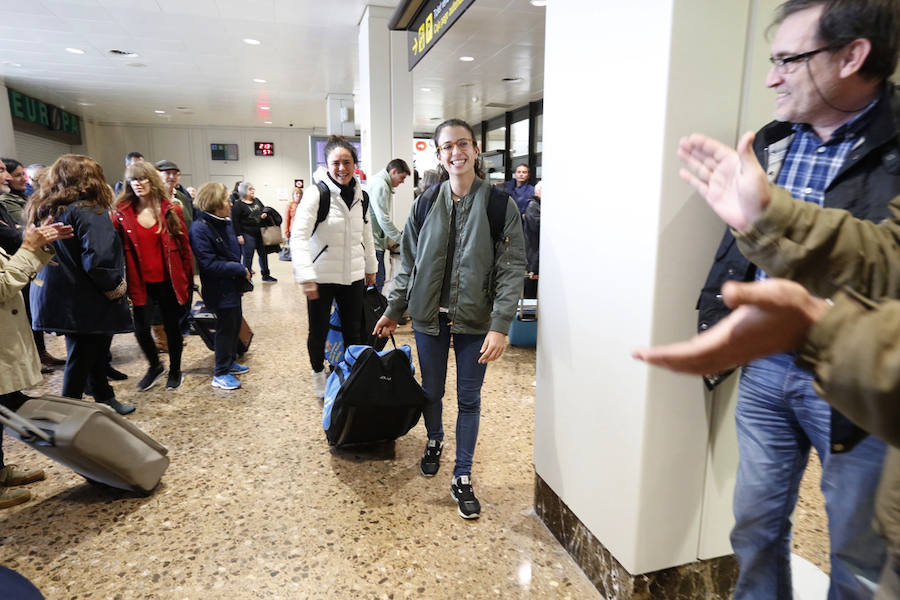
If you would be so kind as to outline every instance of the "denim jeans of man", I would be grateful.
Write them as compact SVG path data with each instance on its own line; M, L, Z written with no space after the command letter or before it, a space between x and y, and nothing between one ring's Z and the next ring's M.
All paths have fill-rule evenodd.
M433 336L415 330L416 347L421 371L423 389L427 400L423 412L428 439L443 441L444 435L442 420L442 399L444 394L451 336L456 359L457 377L458 416L456 426L456 460L453 476L470 475L473 461L480 420L481 389L487 365L477 363L486 334L451 334L449 322L445 313L439 315L440 335Z
M735 526L731 533L731 543L740 564L740 572L734 596L735 600L792 599L790 560L792 515L811 446L815 447L822 465L821 490L825 499L830 542L831 576L828 600L871 599L886 556L885 541L873 531L874 500L886 448L885 444L870 435L849 452L835 453L830 452L830 408L815 392L812 385L812 374L795 365L793 355L779 354L758 360L744 367L741 377L736 412L737 435L740 457L734 495Z
M385 251L381 250L377 250L375 251L377 262L377 266L375 286L378 292L382 293L386 277L385 262Z

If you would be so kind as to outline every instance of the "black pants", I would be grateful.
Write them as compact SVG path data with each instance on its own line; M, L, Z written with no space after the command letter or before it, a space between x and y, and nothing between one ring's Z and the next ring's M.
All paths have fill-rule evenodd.
M89 334L71 333L66 335L67 360L64 372L62 395L69 398L81 399L89 380L91 393L96 401L105 401L114 398L115 394L107 379L107 359L112 338L112 334Z
M214 342L215 366L214 376L222 376L228 374L232 365L236 359L239 334L242 318L242 310L240 306L231 308L220 308L214 311L217 319Z
M318 296L317 300L308 300L309 334L307 344L312 369L317 372L324 370L324 348L328 331L332 302L336 300L341 320L342 334L345 348L362 342L363 297L365 288L363 280L358 280L349 285L333 284L318 284Z
M38 351L39 355L43 355L46 351L44 336L44 332L39 330L33 330L33 336L36 348ZM32 321L30 303L30 284L22 288L22 293L25 304L27 317L30 325Z
M160 365L159 354L150 331L150 299L154 300L160 309L166 334L170 364L170 372L180 373L181 369L181 361L183 346L183 340L180 322L183 316L185 307L179 303L170 281L146 283L148 304L133 307L133 318L136 338L151 367Z
M527 299L537 299L538 284L538 280L525 277L524 282L523 297Z
M4 394L0 394L0 405L1 405L13 411L17 411L28 398L20 391ZM0 423L0 469L5 466L4 458L2 448L3 425Z

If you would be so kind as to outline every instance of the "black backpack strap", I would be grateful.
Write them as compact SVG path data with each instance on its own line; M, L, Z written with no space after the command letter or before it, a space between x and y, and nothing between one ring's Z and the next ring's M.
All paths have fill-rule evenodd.
M331 200L331 193L326 183L320 181L316 184L319 191L319 205L318 205L316 221L311 233L310 232L310 237L314 234L319 224L320 223L326 220L329 213Z
M369 204L369 195L364 189L362 193L363 197L362 201L363 209L363 219L365 224L368 224Z
M435 184L430 187L422 194L420 195L416 204L415 213L415 222L418 230L420 231L428 214L436 199L439 191L440 184Z
M487 207L487 212L492 238L495 243L503 239L503 234L505 223L507 209L510 196L507 192L495 186L492 186Z

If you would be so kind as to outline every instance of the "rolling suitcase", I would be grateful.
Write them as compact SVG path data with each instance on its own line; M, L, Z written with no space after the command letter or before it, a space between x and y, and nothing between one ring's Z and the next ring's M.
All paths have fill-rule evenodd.
M345 360L338 364L328 378L323 406L323 427L330 445L339 446L387 441L395 439L407 433L418 421L426 399L422 388L414 378L410 347L406 345L377 353L371 346L353 345L345 353Z
M116 488L148 494L156 487L169 464L168 449L143 432L135 425L104 404L53 396L45 396L26 401L16 413L0 405L0 421L19 439L41 453L82 475L91 482L100 483Z
M537 340L537 299L520 299L515 316L510 326L509 339L511 345L516 346L536 346Z
M215 347L216 315L206 307L202 300L198 300L193 305L190 312L190 322L193 328L198 334L204 342L208 349L214 351ZM248 351L254 335L252 330L246 320L242 319L239 335L237 352L239 356L242 355Z

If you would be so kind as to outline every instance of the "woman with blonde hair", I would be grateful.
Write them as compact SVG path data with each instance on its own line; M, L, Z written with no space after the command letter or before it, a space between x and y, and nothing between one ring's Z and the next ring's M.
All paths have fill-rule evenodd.
M113 225L118 232L124 248L128 285L128 294L132 304L135 336L149 363L148 370L137 386L139 391L149 390L159 379L165 370L159 358L159 354L150 332L150 300L154 301L160 308L168 341L169 371L166 390L177 389L182 382L181 362L183 343L180 322L188 300L193 273L193 259L182 210L170 201L168 191L156 168L148 162L135 162L124 171L126 184L118 198L112 214Z
M211 384L215 388L230 390L240 388L242 383L233 376L246 373L250 368L236 362L240 328L242 320L241 295L249 287L250 271L241 264L241 253L230 219L231 208L226 187L218 183L205 183L199 190L194 202L196 210L195 218L190 230L190 240L198 265L203 297L206 306L216 314L215 349L215 368Z
M75 235L71 238L52 242L56 257L36 275L30 298L34 329L65 334L67 353L62 392L63 396L80 399L88 382L95 400L110 406L122 414L133 412L134 406L119 403L107 379L107 358L113 334L131 332L132 325L126 298L125 266L121 243L110 221L108 212L113 202L112 191L106 182L101 166L90 157L68 154L62 156L39 176L36 188L26 207L26 221L33 224L51 217L61 224L71 226Z

